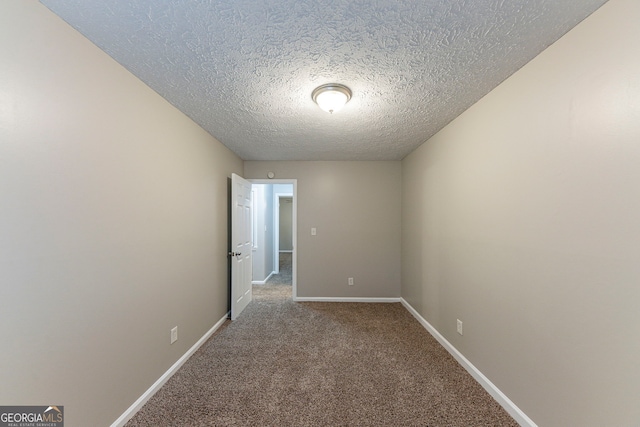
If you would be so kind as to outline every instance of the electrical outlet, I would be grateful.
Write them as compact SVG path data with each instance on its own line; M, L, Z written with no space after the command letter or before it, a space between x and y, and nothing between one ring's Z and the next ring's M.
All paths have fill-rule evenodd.
M354 280L351 276L349 279L348 277L348 284L349 286L353 286L354 284Z
M311 235L313 236L317 235L317 230L314 226L312 229L311 227Z
M457 319L457 330L458 334L463 335L463 322L461 320Z
M171 344L175 343L178 339L178 328L177 326L171 329Z

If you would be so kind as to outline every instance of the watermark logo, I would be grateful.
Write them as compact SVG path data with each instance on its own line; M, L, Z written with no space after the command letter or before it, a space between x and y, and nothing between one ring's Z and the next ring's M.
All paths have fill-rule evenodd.
M64 407L59 405L55 406L0 406L0 427L64 427Z

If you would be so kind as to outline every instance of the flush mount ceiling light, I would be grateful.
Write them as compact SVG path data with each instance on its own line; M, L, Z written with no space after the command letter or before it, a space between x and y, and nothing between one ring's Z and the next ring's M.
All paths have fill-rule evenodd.
M348 87L341 84L333 83L325 84L318 87L312 92L312 98L322 110L332 113L339 110L350 100L352 93Z

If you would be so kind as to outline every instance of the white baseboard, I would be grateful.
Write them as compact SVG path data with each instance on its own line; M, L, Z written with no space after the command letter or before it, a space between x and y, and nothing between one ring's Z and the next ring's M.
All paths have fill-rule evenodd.
M347 297L295 297L293 300L297 302L347 302L370 303L394 303L401 302L401 298L394 297L386 298L375 298Z
M252 281L252 284L255 285L262 285L266 284L268 280L272 277L272 275L276 274L275 270L274 272L273 270L264 280L260 281Z
M471 375L514 419L521 427L537 427L537 425L503 393L447 340L403 298L401 298L401 303L419 322Z
M215 331L221 327L228 317L228 313L227 313L208 331L176 362L139 398L115 421L111 425L111 427L121 427L125 425L142 407L166 382L171 376L175 374L178 370L211 336Z

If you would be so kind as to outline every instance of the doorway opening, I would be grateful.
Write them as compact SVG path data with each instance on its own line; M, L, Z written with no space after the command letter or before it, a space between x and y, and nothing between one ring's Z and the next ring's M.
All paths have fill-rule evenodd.
M285 285L290 285L292 299L296 299L297 293L296 266L297 262L296 241L297 219L297 180L271 180L249 180L252 184L253 215L252 222L252 255L253 260L252 283L257 286L266 285L280 286Z

